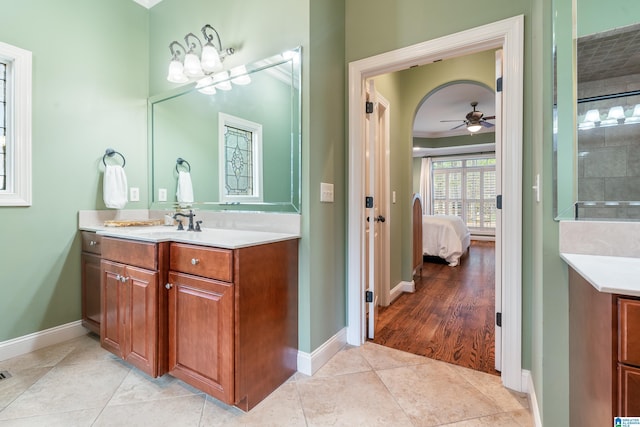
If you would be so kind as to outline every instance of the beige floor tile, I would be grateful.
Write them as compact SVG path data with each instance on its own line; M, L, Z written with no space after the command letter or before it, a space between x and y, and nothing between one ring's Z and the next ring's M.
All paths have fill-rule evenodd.
M36 382L50 371L53 368L45 367L12 372L10 378L0 381L0 411L6 407Z
M374 370L388 369L403 366L423 364L434 363L439 363L426 357L425 357L405 352L376 344L367 342L359 348L362 355L369 363Z
M314 378L321 377L327 377L368 371L372 370L371 366L362 355L362 352L359 347L350 347L344 349L338 353L315 373L313 376Z
M195 395L193 396L181 397L122 405L108 405L102 412L92 427L123 426L186 427L198 427L205 400L204 395Z
M489 374L462 367L455 366L454 370L465 379L486 396L493 400L500 408L503 412L511 411L515 411L529 408L528 396L524 393L515 392L504 387L499 376Z
M109 360L117 360L118 357L101 347L99 337L92 334L88 334L75 340L74 339L75 345L71 352L64 357L58 364L58 366L74 365L87 363L108 361Z
M397 404L374 372L364 372L324 378L314 378L296 382L308 426L411 426L411 422L407 416Z
M510 414L506 413L502 413L500 414L492 415L484 417L472 419L444 425L443 427L514 427L517 425L515 421Z
M7 370L11 372L28 369L47 367L54 367L70 353L72 352L76 345L76 340L71 340L63 343L44 348L16 357L2 361L0 361L0 370Z
M236 408L230 409L208 398L200 425L204 427L225 426L253 426L276 427L285 426L289 427L306 426L305 415L302 408L296 385L294 382L284 384L247 413L242 412Z
M418 365L378 371L377 373L398 403L411 418L414 425L429 426L455 422L494 414L502 412L495 403L462 378L447 364L432 364Z
M523 410L514 411L509 413L516 422L517 426L522 427L534 427L533 416L529 408L528 410L523 409Z
M113 395L108 404L109 406L113 405L126 404L177 397L196 395L203 395L204 393L179 380L174 377L167 375L157 378L153 378L134 368L127 375Z
M103 408L94 408L85 410L67 412L52 414L9 420L0 421L0 427L88 427L92 426L94 421Z
M16 399L0 413L0 420L47 414L67 412L78 410L104 407L130 370L124 363L112 362L81 364L55 367Z

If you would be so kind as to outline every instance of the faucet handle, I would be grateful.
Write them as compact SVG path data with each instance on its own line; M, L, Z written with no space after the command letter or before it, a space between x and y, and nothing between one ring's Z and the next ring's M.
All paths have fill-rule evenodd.
M203 231L201 229L201 225L200 225L202 222L202 220L198 220L200 221L196 221L195 230L197 232Z
M176 219L178 223L178 227L177 230L184 230L184 229L183 225L182 220L180 220Z

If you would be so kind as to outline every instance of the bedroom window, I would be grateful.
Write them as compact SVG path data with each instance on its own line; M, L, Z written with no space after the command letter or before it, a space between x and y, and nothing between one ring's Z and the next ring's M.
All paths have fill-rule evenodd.
M452 215L460 216L470 229L473 234L495 234L496 216L496 209L495 205L496 189L495 156L481 156L483 157L434 159L432 163L432 206L433 214Z

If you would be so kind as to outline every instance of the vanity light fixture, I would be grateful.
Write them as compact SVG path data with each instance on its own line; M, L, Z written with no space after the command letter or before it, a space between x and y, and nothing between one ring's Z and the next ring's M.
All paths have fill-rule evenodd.
M213 95L216 93L216 89L213 83L213 79L211 76L207 76L202 79L199 80L196 85L196 89L200 92L207 95Z
M171 42L169 46L172 55L172 59L169 68L167 80L174 83L185 83L191 80L195 80L207 75L221 71L223 67L222 63L226 56L234 54L234 48L228 48L223 50L220 38L218 33L211 25L207 24L201 30L205 43L203 44L199 38L193 33L188 33L184 38L185 46L176 41Z
M482 125L478 122L469 122L466 129L470 132L473 133L477 132L482 129Z
M220 90L227 91L231 90L232 88L231 82L229 80L229 74L226 70L213 75L213 79L212 80L215 87Z

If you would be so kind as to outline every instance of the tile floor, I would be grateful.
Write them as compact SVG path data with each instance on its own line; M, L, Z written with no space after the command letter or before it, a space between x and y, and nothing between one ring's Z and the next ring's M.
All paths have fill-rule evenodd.
M359 347L346 347L336 355L312 377L298 373L248 413L220 403L186 384L169 376L153 379L130 367L101 348L97 337L89 335L1 362L0 371L7 370L13 377L0 381L0 426L45 426L49 427L98 426L433 426L533 426L526 395L510 392L502 387L498 377L369 343Z

